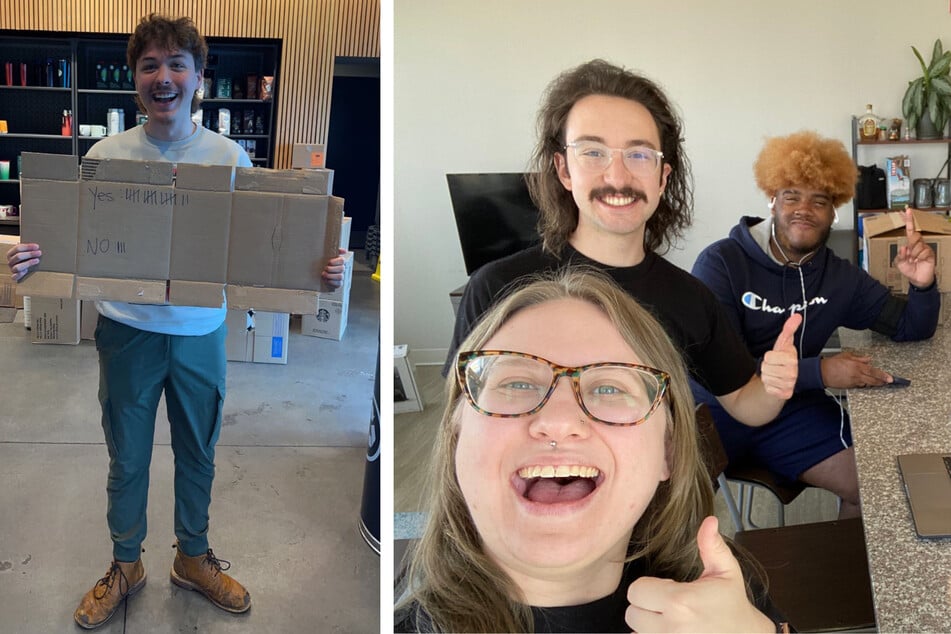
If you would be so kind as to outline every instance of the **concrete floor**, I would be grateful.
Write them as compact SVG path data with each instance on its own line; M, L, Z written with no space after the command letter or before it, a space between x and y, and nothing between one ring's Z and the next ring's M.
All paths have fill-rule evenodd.
M254 604L248 614L235 616L217 609L199 595L171 585L167 576L173 557L173 467L164 402L159 407L151 472L148 536L143 557L148 576L147 586L98 631L136 633L191 632L379 632L379 557L359 535L360 513L379 326L379 287L360 257L356 258L347 332L341 342L300 335L299 321L292 320L287 366L229 362L223 429L218 444L210 530L210 544L220 558L233 562L230 572L249 589ZM97 354L91 341L74 346L32 346L24 335L21 311L14 323L0 324L0 609L0 629L4 634L78 632L71 616L81 597L106 571L111 560L111 544L105 519L108 458L100 424Z

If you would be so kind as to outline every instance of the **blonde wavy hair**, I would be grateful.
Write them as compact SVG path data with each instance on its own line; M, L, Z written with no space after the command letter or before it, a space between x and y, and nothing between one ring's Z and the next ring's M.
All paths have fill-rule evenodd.
M837 207L850 201L853 197L858 176L857 167L842 143L836 140L824 138L812 131L802 131L783 137L768 138L753 166L757 186L770 198L780 190L799 186L826 192L832 197L833 206Z
M601 309L643 363L667 371L672 377L665 401L670 479L661 483L641 518L634 524L628 550L628 559L645 558L647 574L683 581L693 580L703 571L695 539L702 519L713 512L713 488L701 455L695 422L694 403L681 356L659 323L629 295L600 273L588 270L571 269L533 279L496 305L461 344L460 350L479 350L518 310L568 297L583 300ZM397 584L396 622L407 617L423 631L470 632L503 632L532 631L531 609L522 602L520 589L483 551L481 541L456 478L455 463L460 409L468 406L453 372L447 380L448 399L434 447L428 482L431 505L424 532Z

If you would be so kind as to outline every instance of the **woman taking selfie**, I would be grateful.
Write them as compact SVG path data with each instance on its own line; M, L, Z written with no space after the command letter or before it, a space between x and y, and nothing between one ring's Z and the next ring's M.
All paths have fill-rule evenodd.
M450 632L707 631L775 632L778 618L758 580L750 582L720 534L713 513L713 489L700 455L694 419L694 405L681 359L658 323L630 297L601 275L577 271L530 283L498 303L462 345L433 455L431 506L425 531L401 576L395 612L396 631Z

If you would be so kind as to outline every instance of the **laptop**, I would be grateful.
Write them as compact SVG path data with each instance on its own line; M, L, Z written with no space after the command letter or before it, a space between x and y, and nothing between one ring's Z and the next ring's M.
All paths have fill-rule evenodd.
M951 537L951 453L948 454L919 454L899 455L897 458L918 535L922 537Z

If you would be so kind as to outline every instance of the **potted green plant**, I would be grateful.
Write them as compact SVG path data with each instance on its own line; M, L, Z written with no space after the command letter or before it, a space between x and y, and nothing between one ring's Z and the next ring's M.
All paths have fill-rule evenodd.
M951 51L944 51L940 39L935 40L930 64L926 65L921 54L914 46L911 47L921 66L922 76L910 82L903 98L902 107L907 126L916 128L919 138L941 138L946 124L951 116L951 58Z

